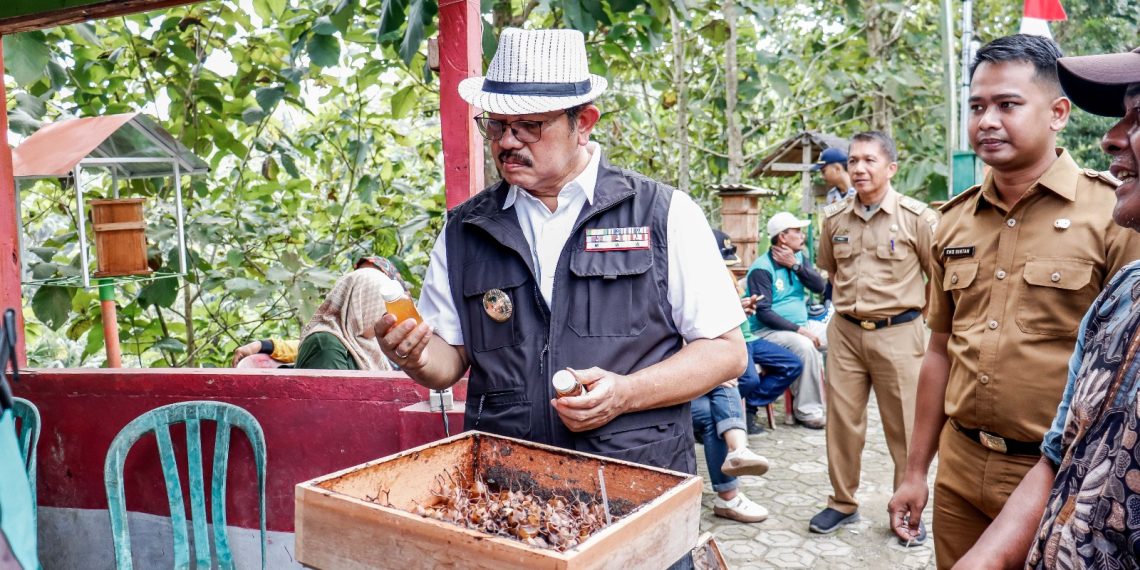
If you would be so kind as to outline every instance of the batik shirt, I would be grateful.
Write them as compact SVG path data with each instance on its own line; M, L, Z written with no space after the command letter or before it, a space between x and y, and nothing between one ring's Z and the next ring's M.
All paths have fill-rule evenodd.
M1139 410L1136 391L1140 382L1140 362L1136 358L1140 342L1140 263L1133 263L1123 268L1096 300L1082 321L1075 351L1069 365L1069 378L1055 419L1043 442L1042 452L1057 468L1057 475L1027 563L1027 568L1140 568L1140 454Z

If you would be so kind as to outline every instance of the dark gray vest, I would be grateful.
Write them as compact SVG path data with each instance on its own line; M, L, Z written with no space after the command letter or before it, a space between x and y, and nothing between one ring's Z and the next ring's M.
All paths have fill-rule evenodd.
M569 432L549 402L555 396L550 380L553 372L566 367L582 369L594 366L626 375L664 360L679 350L684 341L673 321L667 295L668 283L667 217L673 189L632 172L613 168L602 158L593 203L584 205L555 270L552 313L540 291L529 245L519 225L515 210L502 208L509 186L505 181L491 187L453 209L445 229L451 291L458 311L470 365L465 427L690 473L697 472L689 404L625 414L596 430L579 433ZM651 249L601 252L585 250L586 229L649 226ZM513 303L513 316L503 324L492 320L483 308L483 295L492 288L504 291Z

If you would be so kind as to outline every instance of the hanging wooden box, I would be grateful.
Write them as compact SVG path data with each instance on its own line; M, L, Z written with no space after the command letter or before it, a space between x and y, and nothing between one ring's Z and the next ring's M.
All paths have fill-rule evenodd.
M146 227L143 219L142 198L94 200L88 202L92 209L92 218L94 233L97 264L96 277L103 277L151 274L151 269L147 266Z
M479 432L465 433L308 481L296 487L295 533L297 561L319 569L392 568L575 569L620 568L624 570L665 568L685 555L697 544L700 517L701 481L699 477ZM416 504L432 504L435 476L457 468L467 477L516 476L540 489L568 495L574 490L600 495L598 469L602 464L609 504L625 502L634 510L566 552L544 549L407 512ZM389 507L365 499L386 493Z

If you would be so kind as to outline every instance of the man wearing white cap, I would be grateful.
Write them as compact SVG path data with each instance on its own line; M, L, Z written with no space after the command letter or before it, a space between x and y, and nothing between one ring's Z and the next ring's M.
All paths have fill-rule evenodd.
M747 295L757 297L754 314L749 318L753 333L763 339L789 349L803 362L803 373L790 387L794 396L794 420L811 429L822 429L826 423L822 398L823 363L821 350L826 348L826 324L808 319L807 304L808 292L822 293L827 282L813 267L803 252L806 246L806 237L802 229L810 225L810 221L799 219L789 212L778 212L769 221L766 229L772 244L769 251L754 261L747 275Z
M588 73L583 35L575 30L504 30L486 77L468 78L459 85L460 96L485 113L474 118L504 179L454 209L433 249L419 304L424 324L385 316L376 327L383 351L418 383L437 390L455 384L470 367L465 427L693 473L696 467L689 401L743 372L748 359L740 327L745 317L731 283L725 279L716 241L702 212L687 195L635 173L611 166L589 136L601 113L591 102L606 89L606 79ZM570 367L589 391L584 396L556 398L550 379L555 372Z

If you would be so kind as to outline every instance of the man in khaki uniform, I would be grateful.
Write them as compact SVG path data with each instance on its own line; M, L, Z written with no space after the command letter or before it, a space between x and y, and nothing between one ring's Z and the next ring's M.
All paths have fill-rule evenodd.
M861 454L865 443L867 407L870 390L874 388L888 445L895 467L895 486L901 482L914 417L915 393L923 352L924 330L921 312L926 302L924 275L929 276L932 239L938 216L922 202L897 193L889 183L897 168L897 153L893 141L884 133L870 132L854 135L849 152L849 169L857 195L825 208L817 265L829 272L836 314L828 326L829 350L827 356L827 449L829 473L834 492L828 501L828 507L811 519L809 527L812 532L829 533L858 519L856 493L860 481Z
M936 449L941 458L935 484L934 530L938 568L950 568L979 538L1027 472L1039 461L1042 438L1058 409L1081 317L1116 270L1140 255L1138 235L1112 223L1115 181L1106 174L1080 168L1066 150L1056 148L1056 134L1067 122L1071 103L1060 92L1055 63L1060 53L1050 39L1019 35L998 39L978 51L971 76L969 133L976 152L992 168L983 182L947 203L935 240L929 325L933 333L924 363L910 459L904 481L889 504L893 527L900 538L909 537L927 501L927 472Z

